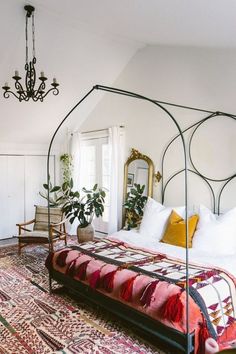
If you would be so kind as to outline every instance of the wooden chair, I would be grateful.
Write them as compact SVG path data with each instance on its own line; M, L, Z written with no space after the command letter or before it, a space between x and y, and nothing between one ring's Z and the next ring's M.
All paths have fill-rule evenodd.
M18 238L18 253L20 254L22 248L28 245L37 244L49 244L49 250L53 251L53 243L59 240L64 240L66 246L67 244L67 236L65 224L66 220L62 220L63 216L62 209L57 207L53 208L50 208L50 220L49 231L48 228L48 208L45 206L36 206L35 213L35 218L27 222L23 223L15 224L19 227ZM33 223L33 231L25 227Z

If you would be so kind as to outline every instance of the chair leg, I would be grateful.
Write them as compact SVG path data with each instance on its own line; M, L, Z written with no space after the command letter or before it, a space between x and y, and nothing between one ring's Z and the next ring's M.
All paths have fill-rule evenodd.
M51 296L52 292L52 279L49 271L49 293Z
M18 255L21 255L21 244L18 240Z

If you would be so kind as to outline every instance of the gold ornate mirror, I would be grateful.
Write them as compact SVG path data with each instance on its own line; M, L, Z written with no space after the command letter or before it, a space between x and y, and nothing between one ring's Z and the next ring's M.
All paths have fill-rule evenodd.
M131 155L127 160L124 167L124 198L123 221L123 226L127 229L133 228L137 226L141 221L142 211L138 212L129 206L130 200L127 199L127 197L130 193L136 195L140 193L145 197L152 197L153 193L153 188L154 166L152 160L147 156L142 154L137 150L131 148ZM141 203L138 207L140 208Z
M140 153L139 151L132 148L130 157L126 161L124 169L124 201L129 190L134 186L134 182L141 185L145 185L144 195L152 197L153 193L153 186L154 166L152 160L147 156Z

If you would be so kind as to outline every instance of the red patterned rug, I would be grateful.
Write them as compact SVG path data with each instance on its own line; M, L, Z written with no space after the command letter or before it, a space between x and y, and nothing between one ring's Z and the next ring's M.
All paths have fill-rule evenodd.
M44 264L48 252L46 248L38 246L28 247L22 250L21 257L17 253L17 246L0 247L0 354L47 354L51 353L72 354L132 354L136 353L143 354L165 354L162 350L157 349L134 334L113 317L83 302L78 302L63 293L48 295L48 276Z

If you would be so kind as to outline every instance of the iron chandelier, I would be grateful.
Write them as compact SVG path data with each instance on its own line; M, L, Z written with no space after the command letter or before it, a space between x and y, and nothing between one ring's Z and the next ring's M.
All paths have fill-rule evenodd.
M39 101L43 102L44 98L45 98L51 90L54 95L58 95L59 91L58 88L59 84L55 78L53 78L53 82L51 84L52 88L50 88L46 93L46 83L47 78L42 70L38 79L41 81L38 87L39 88L35 88L36 80L36 73L35 66L36 62L35 47L35 35L34 14L35 8L30 5L26 5L24 8L26 12L25 29L26 51L26 58L25 69L26 73L25 78L25 90L19 80L23 79L19 75L19 73L16 69L14 77L12 77L15 81L16 94L11 90L7 82L3 87L2 87L4 91L3 95L5 98L9 98L10 94L14 95L19 101L29 101L30 97L34 101ZM28 22L31 18L32 28L32 60L29 62L28 55L29 50L28 45Z

